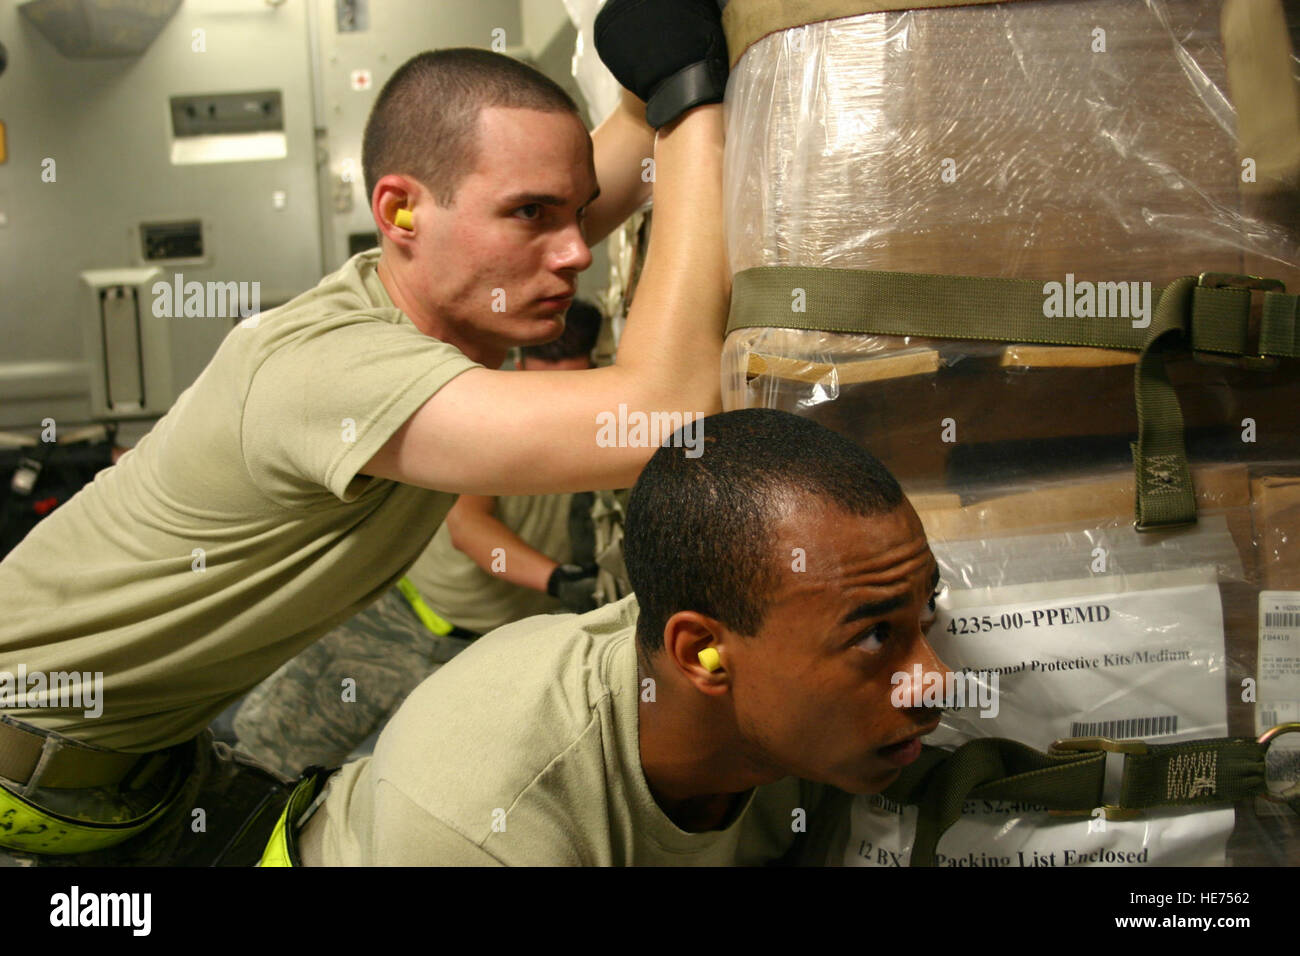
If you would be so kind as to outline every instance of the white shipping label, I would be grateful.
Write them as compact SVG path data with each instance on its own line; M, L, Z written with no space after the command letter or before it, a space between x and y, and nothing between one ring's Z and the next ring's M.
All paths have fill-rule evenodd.
M1262 591L1259 597L1259 642L1258 649L1257 732L1261 734L1277 724L1300 721L1300 591ZM1278 736L1269 747L1267 762L1270 787L1278 791L1300 781L1300 733Z
M1131 737L1163 743L1226 735L1223 617L1215 570L1201 568L947 592L939 604L929 641L949 669L978 677L979 693L968 692L966 708L944 712L942 724L925 742L950 749L977 737L1007 737L1045 751L1055 739L1084 736ZM1235 814L1230 803L1216 809L1172 808L1150 811L1131 821L1106 820L1099 807L1091 816L1053 817L1043 807L968 799L961 818L940 838L935 863L944 866L1222 865ZM917 809L893 805L879 796L858 796L852 803L849 840L836 864L894 866L908 865ZM1111 754L1108 759L1106 800L1116 800L1123 757ZM1214 785L1212 766L1188 784L1211 792Z

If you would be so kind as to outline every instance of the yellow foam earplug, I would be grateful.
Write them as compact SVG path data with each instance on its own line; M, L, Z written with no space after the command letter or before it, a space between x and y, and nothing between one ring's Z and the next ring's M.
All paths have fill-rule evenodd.
M721 665L719 652L714 648L710 646L699 652L698 658L701 664L705 669L711 672L717 670Z
M411 210L407 209L399 209L395 214L393 222L397 227L409 230L413 228L413 218Z

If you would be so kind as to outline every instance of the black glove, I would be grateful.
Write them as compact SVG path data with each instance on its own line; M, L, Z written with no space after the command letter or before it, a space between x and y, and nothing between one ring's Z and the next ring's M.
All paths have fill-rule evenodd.
M723 101L729 68L726 41L716 0L610 0L595 17L594 38L598 54L619 82L647 103L647 123L659 129L696 105Z
M598 569L596 565L588 565L560 564L555 568L548 579L547 594L558 599L568 609L577 613L585 613L595 609L597 605L594 596Z

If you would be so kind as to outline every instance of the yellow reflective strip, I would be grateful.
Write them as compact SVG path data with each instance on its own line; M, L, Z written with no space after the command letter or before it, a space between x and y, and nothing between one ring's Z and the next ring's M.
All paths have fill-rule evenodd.
M397 587L425 626L434 633L443 636L450 634L453 629L453 625L435 613L423 600L418 591L410 580L404 576L397 582Z
M317 790L323 790L327 783L330 775L322 775L313 773L298 782L291 793L284 809L278 819L266 846L259 866L294 866L287 838L291 819L298 821L317 796Z
M0 786L0 846L18 851L56 855L84 853L110 848L138 834L154 822L179 797L179 789L142 817L124 824L96 824L73 821L52 815Z
M288 812L293 803L292 799L278 819L259 864L262 867L292 867L287 840L286 831Z

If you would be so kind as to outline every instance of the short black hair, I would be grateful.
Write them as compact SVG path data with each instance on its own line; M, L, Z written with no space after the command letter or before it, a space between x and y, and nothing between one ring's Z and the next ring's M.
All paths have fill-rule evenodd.
M595 346L600 333L603 317L599 309L593 304L576 297L567 311L565 329L559 337L545 344L521 347L522 357L550 362L579 357L589 357Z
M740 634L752 637L761 629L771 595L779 585L774 523L789 506L810 495L831 503L853 515L868 516L890 512L906 500L896 479L870 452L817 422L782 411L755 407L704 417L702 452L691 458L689 445L676 435L654 453L632 489L627 508L624 545L626 568L640 608L636 637L648 656L660 651L666 621L678 611L691 610L710 616Z
M477 130L480 111L486 107L524 108L546 112L571 111L581 123L581 113L571 97L558 84L535 69L504 54L478 48L464 47L422 52L401 65L383 86L371 111L363 136L362 163L368 202L373 199L375 185L382 176L394 173L412 176L432 192L439 206L452 207L459 184L476 166L478 158Z

